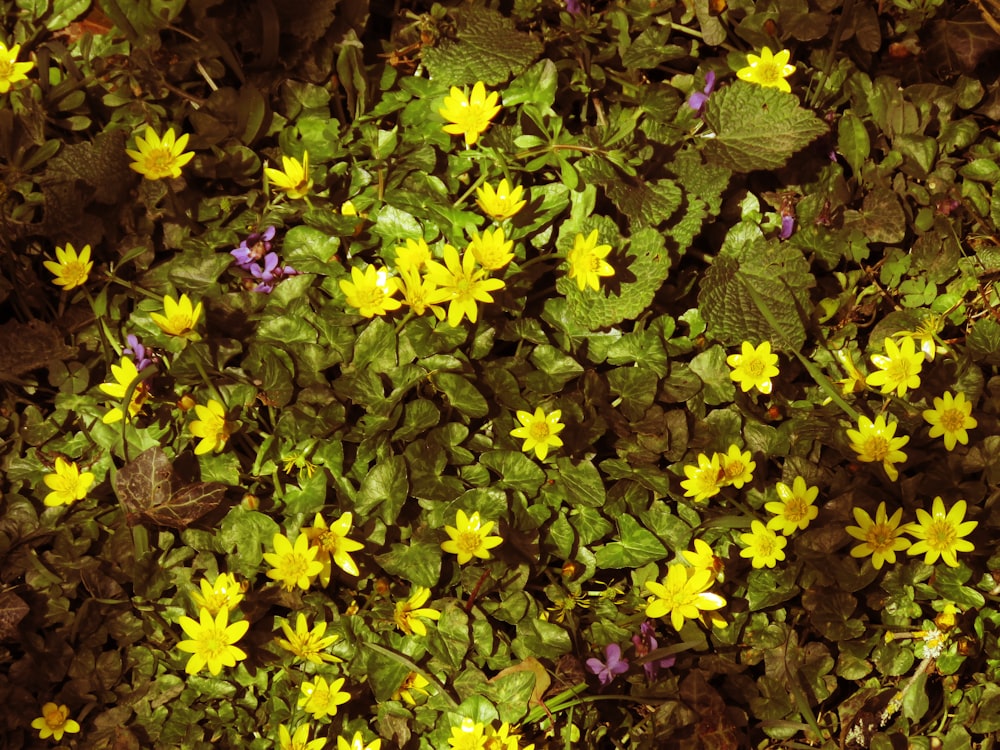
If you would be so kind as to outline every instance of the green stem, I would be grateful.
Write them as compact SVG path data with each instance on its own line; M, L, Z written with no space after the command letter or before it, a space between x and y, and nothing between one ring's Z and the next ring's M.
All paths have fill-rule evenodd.
M226 405L221 393L218 390L214 383L209 379L202 363L196 356L193 360L196 368L205 384L211 391L217 401L225 407Z

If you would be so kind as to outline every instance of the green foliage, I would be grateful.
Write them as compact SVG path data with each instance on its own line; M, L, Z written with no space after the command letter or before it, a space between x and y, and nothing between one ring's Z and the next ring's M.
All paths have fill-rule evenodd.
M986 747L998 730L995 498L1000 485L999 160L992 24L961 4L828 2L585 4L578 13L554 0L421 6L398 16L390 30L365 0L246 4L211 0L6 0L7 43L34 66L0 96L0 154L4 167L0 350L0 538L3 737L14 747L43 743L32 723L47 702L65 705L82 727L59 742L92 748L276 747L280 724L332 746L355 735L407 750L445 748L462 721L518 724L522 747L744 747ZM849 531L883 502L908 541L937 496L976 524L953 566L899 549L877 561ZM225 572L226 594L243 596L228 618L249 623L237 665L188 675L180 617L199 618L198 599ZM799 479L817 490L816 515L787 536L782 558L764 567L745 538ZM188 135L192 159L172 178L141 177L127 153L145 128ZM850 445L860 415L886 417L907 440L896 480ZM698 603L720 608L650 619L659 581L697 561L707 569ZM503 106L492 120L466 122L477 142L443 131L445 96L481 81ZM920 381L885 395L863 379L883 367L887 338L915 340ZM791 52L790 94L742 81L737 74L763 46ZM282 536L306 541L328 567L304 588L276 569ZM965 394L973 420L948 449L926 417L944 393ZM736 387L732 354L766 341L777 355L770 386ZM299 705L303 682L344 678L350 701L316 721ZM449 282L445 246L471 258L465 276L419 301L403 261L419 239L428 250L415 278L430 285ZM68 291L54 285L52 267L67 244L90 246L93 265ZM203 306L190 331L167 333L156 322L168 294ZM604 269L571 253L595 229L612 271L581 290L569 272ZM511 216L492 219L476 201L505 180L526 202ZM300 619L326 643L316 664L280 645ZM490 263L466 249L500 228L513 260ZM308 154L309 172L298 187L262 173ZM122 359L140 360L134 335L154 365L122 384ZM105 425L104 415L136 398L128 420ZM478 283L454 327L448 309ZM618 645L625 672L601 671ZM552 421L518 429L538 408ZM369 269L378 283L359 289L356 275Z

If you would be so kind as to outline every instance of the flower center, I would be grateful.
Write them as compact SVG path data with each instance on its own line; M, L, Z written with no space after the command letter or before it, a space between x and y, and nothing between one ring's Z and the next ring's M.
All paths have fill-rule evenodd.
M0 79L7 79L11 78L14 71L14 64L9 60L0 58Z
M55 709L48 711L44 713L44 718L47 725L51 730L57 730L65 724L65 717L60 708L56 707ZM2 66L5 61L0 61L0 75L2 75Z
M889 443L883 436L871 436L867 442L868 451L872 456L874 461L882 461L888 456L889 450Z
M547 422L541 421L534 421L529 428L529 434L535 441L542 442L548 438L550 434L550 430Z
M889 378L898 383L907 381L913 373L911 371L911 363L907 360L900 360L891 364L888 370Z
M766 364L762 359L755 357L744 363L744 367L750 375L758 378L763 376L766 368Z
M941 413L940 418L940 422L943 428L948 432L956 432L964 429L965 419L965 414L957 409L948 409Z
M203 642L205 653L211 660L225 653L229 645L226 636L225 629L212 628L206 632Z
M781 72L778 66L772 63L767 64L759 64L756 66L757 76L761 82L772 83L782 79Z
M784 516L790 521L796 522L800 521L806 517L808 512L808 506L800 496L795 496L785 504Z
M870 529L867 536L866 541L873 550L875 552L881 553L891 548L895 539L894 529L886 524L875 524Z
M176 314L168 318L168 324L171 330L179 332L191 328L192 323L191 319L186 315L180 314Z
M378 287L372 287L368 289L361 290L359 294L360 308L376 308L381 307L386 296L383 290Z
M306 576L309 568L309 561L307 557L295 553L291 553L285 557L285 562L284 566L285 578L291 580L298 580Z
M146 167L148 172L162 176L169 176L173 170L175 158L171 150L167 148L161 147L149 151L145 156Z
M738 460L734 461L730 461L726 464L724 472L727 479L731 480L742 475L744 473L745 467L742 461Z
M320 546L323 551L332 554L336 552L339 546L340 536L330 531L325 531L319 538Z
M946 550L952 548L956 539L955 526L943 520L937 520L932 522L927 531L926 538L929 548L939 550Z
M759 555L765 557L770 557L774 555L775 547L775 541L772 539L764 537L759 539L757 547Z
M85 264L79 261L71 261L63 265L63 278L71 286L76 286L81 285L87 280L87 269ZM0 72L0 77L2 77L2 72Z
M481 541L479 533L474 531L465 531L460 534L457 540L457 546L460 551L465 554L473 555L480 545Z

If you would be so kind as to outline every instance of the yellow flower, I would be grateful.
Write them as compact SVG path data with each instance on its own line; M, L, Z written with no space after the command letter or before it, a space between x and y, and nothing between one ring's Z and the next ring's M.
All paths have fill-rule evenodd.
M534 743L522 747L520 743L521 736L513 731L508 722L502 722L499 728L494 728L491 726L486 726L486 737L485 746L486 750L534 750Z
M755 386L762 394L771 394L772 388L771 378L779 374L777 355L771 352L771 346L769 341L764 341L756 348L745 340L741 345L741 353L727 356L727 362L733 369L729 377L738 384L743 392L747 392Z
M495 190L488 183L484 183L482 187L477 188L477 204L485 214L496 221L500 221L514 216L526 205L526 201L522 199L523 188L519 185L511 189L507 179L502 179Z
M322 737L309 741L308 738L310 728L308 724L299 725L294 734L290 734L289 730L285 724L279 725L279 750L322 750L326 745L326 739Z
M438 621L441 615L436 609L422 607L429 599L431 591L428 587L414 586L408 599L404 602L397 602L395 606L394 619L396 626L407 635L415 634L426 637L427 631L426 626L420 617Z
M957 443L968 444L968 437L967 430L975 428L978 424L977 420L971 416L972 404L966 400L964 393L958 392L956 397L949 392L945 392L942 397L934 397L933 402L934 408L922 411L922 416L931 426L929 433L930 438L943 436L946 449L951 452Z
M0 93L6 93L11 89L12 85L27 78L26 74L34 67L35 62L16 62L20 51L20 45L15 45L8 49L4 43L0 42Z
M265 167L264 172L268 179L274 186L283 191L292 199L300 199L308 195L313 186L313 182L309 175L308 151L304 151L302 163L297 158L289 156L282 156L282 170Z
M681 486L685 489L685 496L693 498L695 502L705 502L720 491L725 475L722 468L720 454L716 453L710 458L705 454L698 454L698 466L686 465L683 469L687 479L681 482Z
M795 71L795 67L789 64L790 54L789 50L783 50L774 55L768 47L763 47L760 56L753 54L747 54L748 66L737 71L738 78L764 87L773 87L789 93L792 89L785 79Z
M963 521L968 506L964 500L957 501L950 510L946 510L942 499L939 495L933 501L932 512L928 513L922 509L916 509L917 522L909 525L908 533L919 540L906 551L911 555L925 553L924 563L930 565L940 557L949 567L958 567L956 553L974 551L974 545L963 538L973 531L979 523L972 521Z
M451 736L448 740L449 745L455 750L486 750L485 726L481 723L466 717L459 726L451 727Z
M898 471L893 464L906 461L906 454L899 449L909 441L909 436L895 437L896 422L887 423L884 415L877 416L874 422L863 415L859 417L858 430L847 429L846 433L851 443L851 447L857 454L859 462L881 462L887 474L892 481L897 481Z
M463 318L467 317L471 323L475 323L478 315L477 301L488 302L494 301L489 292L505 288L503 280L486 278L484 270L475 268L476 261L474 255L467 248L460 262L458 252L452 245L444 245L444 265L435 261L429 261L427 275L429 279L438 285L439 289L432 298L432 302L449 302L447 320L452 327L457 327Z
M583 291L587 286L596 291L600 290L600 277L609 277L615 274L614 268L604 260L612 249L610 245L604 244L598 245L598 230L594 229L586 238L579 232L574 239L574 246L570 251L567 258L569 265L568 277L576 280L579 290Z
M49 701L42 706L42 716L34 719L31 723L31 727L38 730L40 739L47 739L51 737L56 741L61 741L65 733L78 733L81 728L78 722L69 718L70 711L66 705L58 705Z
M881 387L881 393L886 394L896 391L896 395L902 397L908 389L915 389L920 387L920 373L924 359L923 352L916 352L914 340L910 338L905 338L899 348L891 338L885 338L883 343L886 355L872 355L871 360L880 369L866 377L866 384L873 387Z
M920 342L920 347L926 361L933 361L937 351L947 352L947 347L941 343L937 336L943 328L944 320L943 316L931 314L924 318L914 331L899 331L893 334L893 338L910 338Z
M188 429L192 435L200 440L194 451L197 456L222 449L229 437L229 432L225 417L225 409L221 403L213 399L209 399L206 406L196 404L194 408L198 419L191 422Z
M751 460L751 455L750 451L742 452L738 446L734 444L729 447L727 454L719 454L720 467L723 475L721 483L725 485L731 485L738 489L742 488L746 483L752 481L753 477L752 473L756 466L755 462Z
M401 274L401 288L403 296L403 302L408 305L416 315L422 315L429 309L440 321L445 318L445 310L437 304L432 304L431 300L439 299L436 295L437 287L434 282L426 278L422 278L416 270L403 270Z
M524 439L522 449L525 453L534 450L539 460L544 460L548 452L549 447L559 447L564 444L558 434L566 427L559 422L561 415L561 410L554 410L546 416L541 407L537 407L534 413L519 410L515 414L522 425L509 432L512 437Z
M860 372L850 352L843 349L838 349L834 353L843 366L847 374L846 378L841 379L835 382L841 387L841 392L845 396L864 391L866 387L864 374Z
M299 534L295 541L294 546L286 536L280 533L275 533L272 542L275 551L271 553L264 553L263 558L273 568L267 572L267 576L282 583L285 590L291 591L297 586L304 590L308 590L312 578L321 573L323 566L317 559L318 547L310 546L306 534Z
M423 676L416 672L411 671L392 695L392 700L401 700L410 705L416 705L416 700L412 693L420 693L424 695L429 695L428 691L424 690L430 684Z
M297 615L296 626L294 631L287 620L281 622L281 628L285 635L284 639L276 639L279 646L292 653L295 657L317 665L321 665L326 662L337 662L341 661L338 657L322 652L338 639L337 635L326 636L327 623L323 621L317 622L311 631L308 627L306 616L301 612Z
M911 542L900 535L908 529L907 525L900 527L903 509L898 509L891 517L887 517L885 504L883 500L877 507L874 521L862 508L854 507L852 511L858 526L846 526L846 533L862 542L850 550L851 557L859 558L871 555L873 567L878 571L886 561L895 565L897 551L906 550Z
M182 293L179 300L175 300L171 295L164 296L164 314L151 312L151 318L165 334L176 336L184 336L192 331L202 315L203 308L202 301L193 306L191 300L186 293Z
M499 270L507 266L514 257L513 249L513 241L505 241L503 229L499 227L492 232L488 229L480 236L477 232L473 232L469 248L480 265L487 270Z
M479 81L474 85L470 99L460 88L452 87L449 95L445 98L443 107L438 112L450 123L444 126L445 132L454 135L464 135L467 146L474 145L482 132L488 128L492 119L499 113L500 107L497 103L499 96L497 92L491 92L488 96L483 82Z
M694 550L686 550L682 551L682 556L691 566L697 570L708 570L713 578L720 581L724 579L723 568L724 570L724 563L720 558L716 556L712 547L701 539L695 539L693 542Z
M192 592L191 597L196 607L206 609L213 616L224 609L228 611L234 610L243 598L243 592L233 576L227 573L220 573L212 584L205 577L200 580L200 591Z
M775 486L780 502L769 502L764 505L766 510L777 515L768 521L767 527L787 536L797 529L802 530L806 529L811 521L817 517L819 510L813 505L819 493L819 487L808 487L803 477L798 476L794 479L792 487L780 482Z
M337 750L381 750L381 739L378 738L366 745L362 733L357 731L350 742L340 735L337 739Z
M46 475L43 480L46 486L51 490L44 499L44 504L49 507L53 507L70 504L85 497L87 492L93 484L95 477L91 472L80 472L76 462L68 463L61 457L57 457L55 461L54 472Z
M347 200L342 203L340 210L341 215L346 216L359 216L357 209L351 200Z
M340 280L338 284L345 295L347 304L358 309L362 316L369 318L379 315L384 315L389 311L395 310L401 307L401 302L393 298L398 288L397 280L389 276L384 269L378 270L370 264L363 272L357 267L351 268L352 281Z
M751 558L751 563L754 568L774 567L777 561L785 560L784 548L787 544L787 539L781 535L777 535L757 519L751 522L751 532L740 534L740 541L746 546L740 553L742 557Z
M249 628L249 621L243 620L228 624L229 609L221 609L214 618L206 608L201 608L199 612L200 622L186 616L180 616L179 623L190 639L180 641L177 645L178 649L191 654L186 666L186 673L195 674L207 665L212 676L218 674L223 666L232 667L236 665L237 661L245 659L247 655L244 651L234 645L245 635Z
M410 271L419 272L424 270L433 257L429 247L422 238L414 239L407 238L405 245L397 245L395 249L395 267L401 273Z
M80 251L78 256L72 244L68 242L64 248L55 248L57 262L49 261L44 261L43 265L56 276L53 283L68 290L81 286L86 282L93 265L91 259L91 245L85 245ZM2 58L0 58L0 65L2 65Z
M101 384L100 389L106 394L119 401L123 400L132 383L138 379L139 373L135 364L129 357L122 357L120 364L111 366L114 382ZM145 382L137 383L133 392L128 408L130 418L136 416L140 411L149 394ZM116 423L125 417L121 406L115 406L104 416L102 421L106 424Z
M668 566L666 575L662 582L648 581L644 584L653 596L649 598L645 614L652 618L666 617L669 613L671 624L679 632L687 619L697 619L701 617L701 611L713 611L722 608L726 603L722 597L706 590L711 586L713 577L710 571L705 569L692 569L678 563Z
M489 550L501 544L503 540L497 536L489 536L495 521L481 522L479 512L474 512L470 518L461 510L457 510L456 527L446 526L445 530L451 539L440 544L443 551L457 555L459 564L464 564L470 561L473 556L486 560L490 558Z
M126 153L133 159L130 168L151 180L180 177L182 169L194 156L194 152L183 152L189 140L189 134L184 134L177 138L172 127L167 130L162 139L150 128L146 129L145 136L136 136L137 150L126 149Z
M335 716L339 706L350 701L350 693L340 691L345 682L345 678L339 678L328 684L323 676L317 676L314 682L303 682L301 686L301 695L298 701L298 706L301 707L315 719L321 719L327 716Z
M316 558L321 564L320 581L324 587L330 583L333 564L350 575L359 576L359 570L350 553L364 548L363 544L347 537L351 529L353 517L350 512L345 512L328 527L320 513L315 514L314 525L303 530L311 545L318 550Z

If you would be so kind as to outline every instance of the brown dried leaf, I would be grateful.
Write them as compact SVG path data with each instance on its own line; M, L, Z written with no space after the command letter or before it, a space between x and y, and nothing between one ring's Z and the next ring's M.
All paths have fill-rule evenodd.
M67 360L76 355L76 348L64 344L64 335L57 327L40 320L32 320L26 323L12 320L0 325L0 380L14 381L22 375L56 360Z
M542 664L535 658L529 656L521 662L502 670L489 681L493 682L511 674L527 671L535 675L535 683L530 702L533 705L540 703L543 696L551 684L551 678Z
M10 639L17 635L17 628L21 620L25 617L29 610L28 605L18 596L12 592L8 591L0 594L0 640Z
M202 482L179 486L178 479L168 458L161 448L154 446L141 454L119 471L115 481L115 489L126 511L126 518L129 524L144 523L180 529L184 529L219 505L224 497L225 485Z

